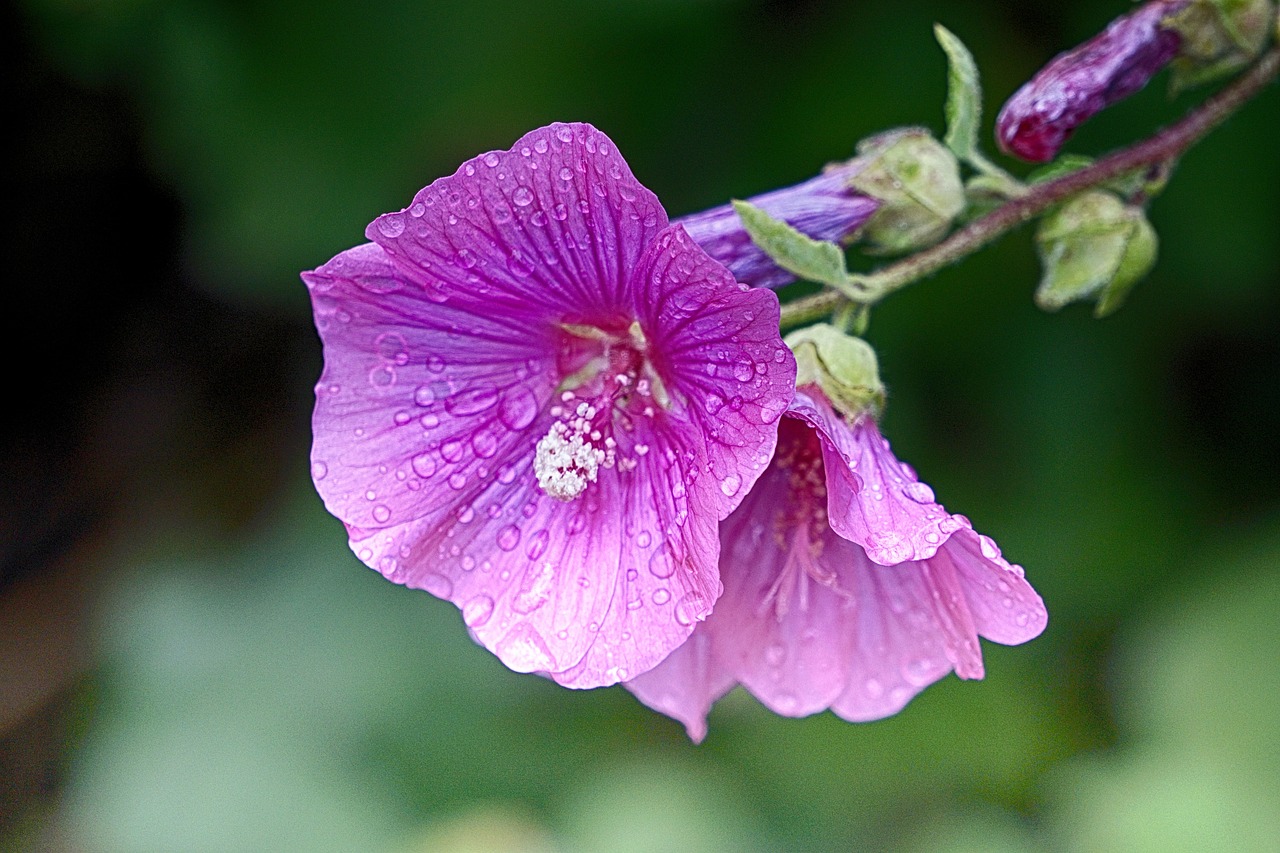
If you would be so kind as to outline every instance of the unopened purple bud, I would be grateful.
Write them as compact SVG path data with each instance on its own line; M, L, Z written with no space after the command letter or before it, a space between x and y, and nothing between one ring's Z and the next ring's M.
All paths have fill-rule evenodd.
M815 240L841 242L858 230L877 209L879 202L858 193L851 187L850 180L861 166L856 160L830 168L822 174L803 183L750 198L749 202ZM764 251L754 243L731 205L726 205L674 220L673 224L681 224L705 252L728 268L738 281L754 287L779 287L795 280L795 276L777 266Z
M1164 20L1188 5L1189 0L1155 0L1112 22L1102 34L1055 58L1014 94L1000 111L996 126L997 140L1003 151L1028 161L1041 162L1051 160L1077 128L1100 110L1137 92L1177 54L1182 39Z

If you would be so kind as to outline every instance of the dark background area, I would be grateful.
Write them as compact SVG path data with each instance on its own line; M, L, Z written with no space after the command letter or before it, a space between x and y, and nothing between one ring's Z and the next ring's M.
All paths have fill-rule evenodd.
M1149 214L1162 240L1159 264L1115 317L1096 322L1082 306L1044 315L1030 301L1039 274L1029 228L885 302L868 332L892 395L883 430L952 511L964 512L1026 570L1051 610L1047 633L1024 648L986 647L987 681L939 683L888 722L776 719L740 693L717 705L704 746L618 688L580 693L509 672L468 639L454 607L385 582L357 562L307 481L311 390L321 358L299 272L362 240L364 225L466 159L553 120L588 120L607 132L673 216L806 179L871 133L906 123L941 129L946 67L929 28L940 20L970 45L984 77L987 116L1051 55L1088 37L1126 7L1120 2L1009 5L993 2L605 2L390 4L29 0L0 11L9 149L4 172L8 304L0 315L9 414L0 419L0 847L80 851L317 849L420 850L1271 850L1280 831L1280 669L1275 660L1280 582L1280 168L1276 156L1280 91L1274 86L1185 157ZM1203 89L1168 98L1164 77L1082 129L1067 149L1094 155L1149 134L1205 97Z

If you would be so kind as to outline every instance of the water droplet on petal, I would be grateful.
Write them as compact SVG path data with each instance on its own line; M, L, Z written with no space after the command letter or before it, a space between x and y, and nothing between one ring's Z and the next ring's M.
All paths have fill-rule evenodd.
M741 486L741 479L736 475L730 474L721 480L720 487L723 494L727 497L731 497L737 494Z
M389 520L391 513L390 509L384 505L378 505L373 508L372 514L375 520L380 523L384 523Z
M920 482L909 482L904 487L904 492L908 498L918 503L925 504L933 503L936 499L933 491L927 484Z
M512 600L512 606L515 611L524 614L529 614L541 607L550 597L554 587L555 577L555 569L551 563L532 564L525 573L519 590Z
M463 458L464 452L463 443L459 440L454 439L445 442L441 445L440 450L441 457L447 462L452 463L457 463Z
M412 457L411 466L416 474L420 477L427 478L431 477L437 470L437 464L428 452Z
M496 404L498 400L498 392L493 386L479 386L466 389L448 398L445 403L446 410L451 414L457 416L467 416L474 415L487 410Z
M534 199L534 194L527 186L520 186L513 192L512 199L513 203L520 207L528 206Z
M528 426L534 419L537 413L537 404L531 391L524 387L516 387L507 393L501 403L498 415L503 424L511 430L521 430Z
M499 158L497 154L493 152L491 152L484 155L483 161L486 166L492 168L497 166L499 162Z
M500 549L504 551L512 551L518 545L521 534L519 528L514 525L508 525L499 531L496 538L497 543Z
M485 459L491 458L496 454L498 446L498 441L492 432L485 430L476 432L472 437L471 442L473 451L478 458Z
M895 531L883 531L870 535L867 550L869 555L879 564L893 566L910 559L914 552L912 545L906 537Z
M467 269L474 268L478 262L474 253L468 249L460 249L456 254L455 259L458 266Z
M486 624L492 616L494 609L494 601L490 596L481 594L467 601L463 608L463 618L466 625L471 628L479 628Z
M403 233L405 225L401 214L387 214L378 218L378 229L385 237L393 239L400 236Z
M531 275L535 268L534 263L528 258L517 251L510 256L507 260L507 267L512 274L518 277L523 278Z
M368 376L369 383L374 389L381 390L385 390L390 388L395 384L397 376L395 368L389 365L383 364L372 368Z
M531 539L526 552L527 555L530 560L536 560L545 552L549 539L549 533L545 528L536 532Z
M700 621L707 615L708 608L705 596L695 591L686 594L676 603L675 610L676 619L680 624L688 626Z
M665 543L650 556L649 569L654 576L660 578L669 578L674 574L677 563L669 543Z
M650 546L652 539L650 532L646 530L647 531L641 531L637 536L637 544L642 548L647 548Z
M324 479L328 473L328 467L326 463L319 460L317 460L312 463L311 469L313 480L320 481Z
M426 385L421 385L416 388L414 392L414 403L421 407L430 407L435 401L436 397L434 392L430 386Z
M508 667L518 672L554 671L556 667L555 659L541 636L534 627L527 622L523 621L516 624L497 644L495 650L499 656Z
M760 411L760 419L762 423L771 423L777 420L787 408L789 402L783 401L767 401L761 404Z
M655 605L664 605L670 601L671 596L669 591L664 588L656 589L651 597Z
M429 572L423 576L421 583L422 588L434 596L444 599L449 599L453 592L453 585L449 578L437 573Z
M938 676L935 662L927 657L921 657L909 661L902 669L903 677L911 684L918 687L926 686L932 683Z

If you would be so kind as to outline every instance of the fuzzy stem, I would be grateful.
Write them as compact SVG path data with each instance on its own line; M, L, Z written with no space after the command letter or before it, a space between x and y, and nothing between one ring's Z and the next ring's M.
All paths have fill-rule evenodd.
M854 276L867 293L859 302L868 305L955 262L977 250L1071 196L1141 168L1170 164L1267 86L1280 73L1280 47L1273 47L1245 72L1178 121L1145 140L1108 155L1090 165L1050 181L1029 186L1027 192L957 230L937 244L865 276ZM828 315L847 299L837 292L825 292L783 305L782 325L792 326Z

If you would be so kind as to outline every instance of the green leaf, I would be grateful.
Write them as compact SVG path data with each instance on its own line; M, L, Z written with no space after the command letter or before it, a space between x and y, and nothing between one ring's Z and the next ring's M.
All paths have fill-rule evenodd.
M842 290L848 286L848 274L843 250L835 243L813 240L783 221L776 219L761 209L747 202L734 200L733 205L753 242L765 252L778 266L802 279L831 286Z
M978 129L981 121L981 91L977 68L972 55L959 38L940 24L934 24L935 37L948 58L948 91L945 111L947 126L944 143L961 160L968 160L976 149Z

